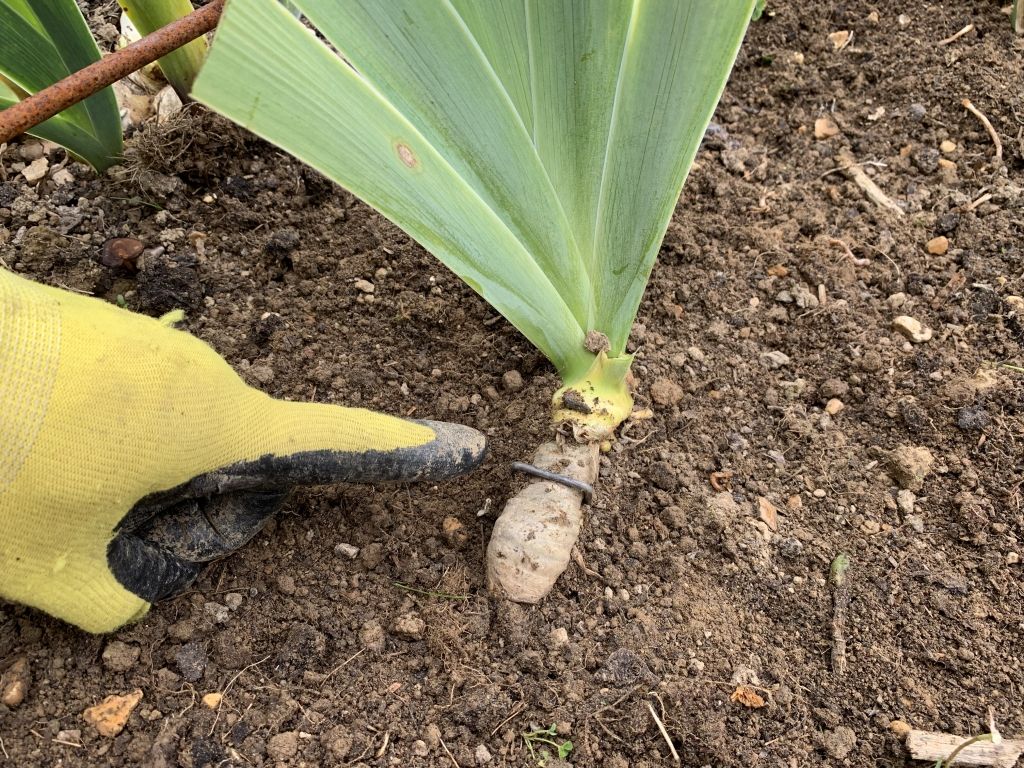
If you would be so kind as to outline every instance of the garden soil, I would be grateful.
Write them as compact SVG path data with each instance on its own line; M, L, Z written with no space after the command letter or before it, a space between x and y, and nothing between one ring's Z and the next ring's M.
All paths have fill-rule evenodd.
M471 476L436 486L323 488L294 493L283 514L242 551L207 567L192 589L111 636L90 636L26 608L0 604L0 670L24 658L32 678L23 704L0 708L0 763L21 766L530 766L543 762L541 738L573 744L568 764L617 768L674 764L660 721L684 766L902 766L911 763L903 738L908 727L968 735L987 731L990 710L1004 736L1024 736L1024 614L1022 486L1024 479L1024 44L997 3L769 2L766 16L754 24L667 233L632 335L638 410L602 461L600 484L573 562L543 604L525 607L492 599L484 583L484 551L495 513L526 480L509 469L549 436L548 404L558 382L552 368L512 327L396 227L286 155L194 106L171 124L145 126L128 139L128 163L101 177L49 147L49 176L31 185L21 171L42 149L31 140L15 141L2 153L0 259L19 273L155 315L183 307L188 329L220 351L249 382L278 397L362 406L473 425L490 435L490 458ZM119 736L101 736L82 716L106 695L143 694ZM104 266L100 246L114 237L138 238L147 250L137 265ZM906 215L878 206L842 167L851 159ZM960 104L966 97L988 117L1002 143L1002 159L983 123ZM841 589L829 579L838 554L850 557Z

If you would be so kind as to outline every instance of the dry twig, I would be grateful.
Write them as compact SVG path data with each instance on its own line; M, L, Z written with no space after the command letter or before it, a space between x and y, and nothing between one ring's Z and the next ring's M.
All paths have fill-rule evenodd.
M459 764L447 746L442 738L440 740L440 744L448 757L451 761L455 768L460 768Z
M674 762L678 764L681 763L680 757L662 720L658 715L650 701L648 699L645 703L660 732L668 746L672 755ZM655 692L651 692L651 695L658 699L661 706L663 715L664 715L664 705L660 697Z
M970 23L952 35L938 42L938 45L944 46L956 41L956 40L974 30L975 27L973 23Z
M974 742L956 755L955 766L995 766L999 768L1014 768L1024 747L1024 741L1003 738L1001 744L983 741ZM946 761L952 752L963 745L969 738L958 735L917 730L911 730L907 736L906 745L913 759L929 762L934 765L936 761Z
M1001 161L1002 157L1002 146L1001 141L991 122L981 111L977 109L969 99L965 98L961 102L962 106L974 115L982 123L992 140L995 147L995 160Z
M832 664L834 673L839 676L845 675L847 667L845 626L850 597L846 574L850 564L849 556L841 552L833 561L830 570L830 581L833 587L832 649L831 654Z
M904 212L891 198L887 196L863 170L849 152L844 151L839 154L840 166L845 175L862 189L868 198L878 206L892 211L899 216L903 216Z

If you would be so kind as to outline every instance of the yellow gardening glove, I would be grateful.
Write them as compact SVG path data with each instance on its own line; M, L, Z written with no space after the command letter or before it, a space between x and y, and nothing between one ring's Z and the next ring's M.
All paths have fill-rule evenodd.
M359 409L278 401L247 386L209 346L186 333L98 300L42 286L0 269L0 597L31 605L92 632L106 632L143 615L152 602L190 585L204 562L243 545L277 509L289 487L296 484L435 480L463 473L478 465L486 451L483 435L467 427L433 422L411 422Z

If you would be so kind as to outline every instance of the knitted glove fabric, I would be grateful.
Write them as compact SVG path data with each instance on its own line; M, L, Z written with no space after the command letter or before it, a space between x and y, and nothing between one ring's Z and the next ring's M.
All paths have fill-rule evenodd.
M0 269L0 597L37 607L92 632L109 631L144 614L151 602L186 587L199 571L199 563L230 551L256 534L293 484L435 480L467 472L483 459L486 441L477 431L456 425L408 421L360 409L279 401L247 386L212 348L189 334L98 300L42 286Z

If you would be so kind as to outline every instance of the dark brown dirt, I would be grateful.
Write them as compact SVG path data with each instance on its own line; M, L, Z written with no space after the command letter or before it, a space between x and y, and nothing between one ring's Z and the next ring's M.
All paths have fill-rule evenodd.
M906 765L909 758L889 722L971 735L984 729L989 706L1005 735L1024 734L1022 451L1024 326L1024 157L1024 38L1014 38L998 3L799 3L769 1L771 16L755 24L677 211L633 335L640 407L662 377L682 387L681 401L662 383L652 419L629 424L609 459L579 549L593 576L573 564L543 606L527 608L492 601L482 581L488 515L523 481L507 469L547 436L546 405L557 383L550 366L486 305L396 228L286 156L197 111L174 131L148 129L131 141L135 162L106 178L69 162L73 183L24 185L20 143L6 149L0 191L0 258L14 269L48 283L93 292L150 314L186 307L190 329L222 352L251 382L280 397L364 405L399 414L463 421L489 432L493 452L483 470L441 487L323 489L297 494L280 520L237 555L208 567L194 588L113 637L90 637L23 607L0 605L0 667L27 654L33 678L26 702L0 714L0 759L13 765L257 765L472 766L485 746L493 765L531 765L521 733L550 725L575 743L571 764L617 768L671 764L645 701L660 709L685 766ZM832 670L829 564L840 551L850 554L847 673ZM104 739L82 721L81 712L107 695L140 688L145 696L122 735ZM844 147L908 213L900 219L874 206L835 167ZM910 446L927 448L936 459L921 488L899 498L894 465ZM151 249L136 272L99 265L100 247L111 237L137 237ZM910 315L934 331L932 340L914 345L890 329L897 315ZM959 106L966 96L989 116L1003 140L1002 164L979 122ZM739 683L751 684L767 706L749 709L729 698ZM814 121L829 114L841 132L815 140ZM777 531L759 520L760 496L777 509ZM948 253L931 256L924 244L941 233L950 239ZM470 537L444 536L442 518L460 519ZM501 376L512 369L523 375L522 391L503 389ZM220 716L200 704L199 696L224 692ZM836 53L828 33L852 30L852 43ZM970 21L977 29L948 45L937 44ZM353 285L359 279L374 282L373 302Z

